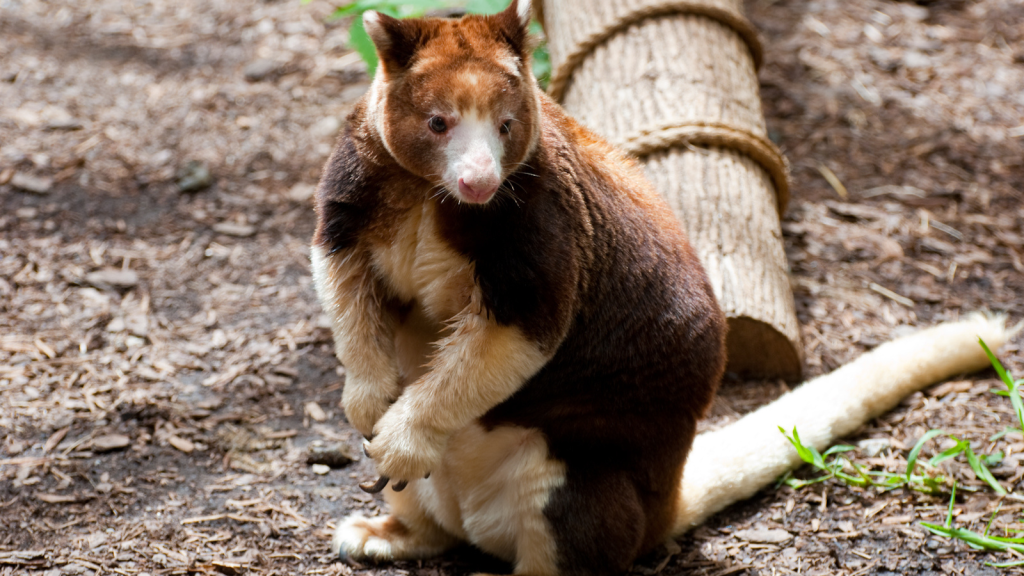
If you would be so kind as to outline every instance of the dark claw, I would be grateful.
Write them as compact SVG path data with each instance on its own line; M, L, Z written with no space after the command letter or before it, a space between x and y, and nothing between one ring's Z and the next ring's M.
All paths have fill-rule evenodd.
M368 451L369 441L365 440L363 441L362 447L364 455L368 458L372 458Z
M392 484L392 489L396 492L401 492L408 485L408 481L404 480L400 480Z
M375 494L381 492L387 485L390 479L388 476L380 476L375 483L371 483L367 482L359 484L361 489L366 492Z
M427 472L424 477L424 479L429 479L430 475L430 472Z
M343 550L339 550L338 555L338 560L343 563L354 568L359 569L364 568L364 565L358 562L350 556Z

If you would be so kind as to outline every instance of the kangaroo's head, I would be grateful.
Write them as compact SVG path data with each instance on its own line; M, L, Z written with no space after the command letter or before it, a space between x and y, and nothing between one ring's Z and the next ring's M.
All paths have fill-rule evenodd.
M364 27L376 46L380 64L368 97L368 119L389 152L401 166L464 203L485 204L493 198L504 180L528 158L539 139L539 91L530 66L531 41L528 31L531 8L530 0L513 0L504 12L487 16L470 15L459 19L396 19L371 10L363 14Z

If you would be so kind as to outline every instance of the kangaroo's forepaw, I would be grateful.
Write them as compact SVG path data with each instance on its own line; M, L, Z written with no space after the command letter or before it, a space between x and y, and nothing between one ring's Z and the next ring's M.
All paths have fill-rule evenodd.
M410 409L407 397L401 397L377 423L373 440L364 443L364 450L374 461L379 474L394 481L392 485L397 491L401 491L407 482L425 477L440 464L448 439L449 435L433 428L418 425L415 413ZM383 485L373 485L376 490L382 489ZM382 478L378 483L385 482Z
M358 430L364 437L372 437L374 425L387 411L398 395L397 376L395 382L378 383L366 380L350 374L346 379L342 400L346 416L352 426Z

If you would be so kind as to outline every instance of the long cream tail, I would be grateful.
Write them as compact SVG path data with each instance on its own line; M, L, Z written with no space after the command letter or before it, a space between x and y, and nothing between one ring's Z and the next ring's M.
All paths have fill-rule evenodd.
M990 364L977 341L980 336L994 350L1006 343L1015 331L1005 327L1005 318L974 315L966 320L942 324L885 344L829 374L819 377L722 429L700 435L696 438L684 469L680 509L673 534L678 535L704 522L709 516L735 502L750 497L801 462L795 450L779 431L779 425L789 432L795 425L803 442L823 450L837 439L849 434L866 422L893 408L907 395L948 377L981 369Z

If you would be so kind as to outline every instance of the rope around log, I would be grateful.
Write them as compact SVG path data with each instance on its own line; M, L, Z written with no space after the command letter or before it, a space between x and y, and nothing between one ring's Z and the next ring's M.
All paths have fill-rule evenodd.
M549 88L550 95L557 101L561 101L570 79L575 70L592 50L610 37L636 23L655 17L690 15L703 16L719 22L729 28L733 29L744 41L750 50L753 59L755 70L760 67L763 56L763 49L756 30L748 20L738 11L725 5L715 5L712 0L649 0L646 4L642 3L588 34L574 46L552 73Z
M763 137L745 128L718 122L698 122L677 120L635 131L613 144L636 157L643 157L659 151L681 146L716 146L732 149L748 156L764 168L771 178L775 187L777 208L780 215L784 212L789 196L788 163L776 146ZM750 50L755 70L761 65L762 47L755 29L739 10L727 0L634 0L638 5L630 7L576 41L552 73L549 91L554 99L561 101L575 71L595 48L629 27L648 19L669 16L698 15L716 21L737 33Z
M777 208L780 216L784 213L789 197L788 163L776 146L766 139L747 130L726 124L709 122L705 123L688 122L675 124L666 124L638 130L613 143L617 147L627 153L640 158L660 151L682 146L716 146L732 149L748 156L766 170L774 183L776 191Z

